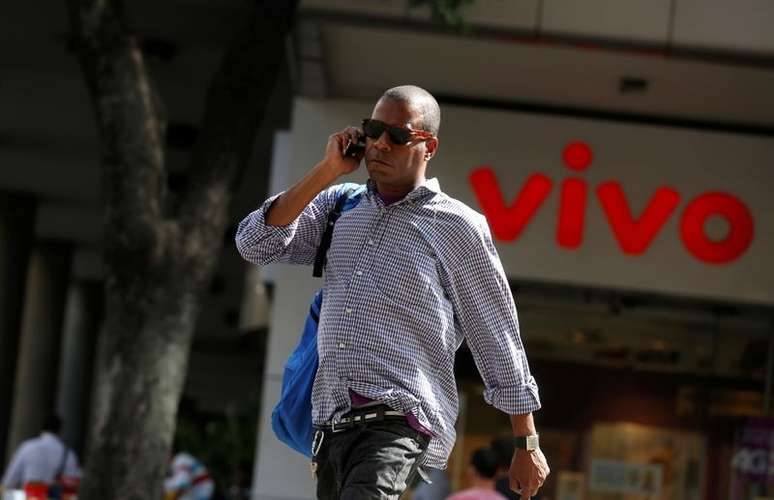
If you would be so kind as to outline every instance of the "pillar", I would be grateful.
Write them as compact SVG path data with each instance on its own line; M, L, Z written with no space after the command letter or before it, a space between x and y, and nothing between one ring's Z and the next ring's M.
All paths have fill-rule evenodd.
M55 409L55 404L62 326L70 269L70 246L62 243L45 242L37 244L32 254L26 280L26 286L22 318L21 336L18 355L11 424L6 449L7 456L11 454L22 441L38 434L44 418Z
M35 217L35 202L30 198L0 192L0 460L6 448L7 438L10 425L19 342L22 319L22 312L26 275L34 239Z
M63 419L63 438L81 457L85 448L86 427L89 414L97 338L102 318L102 282L91 280L78 280L70 284L65 311L59 368L56 411Z

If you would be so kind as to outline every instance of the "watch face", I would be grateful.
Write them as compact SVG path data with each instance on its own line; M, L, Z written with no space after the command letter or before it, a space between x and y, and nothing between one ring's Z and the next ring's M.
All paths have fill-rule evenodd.
M533 451L539 448L539 437L536 433L535 435L515 437L514 439L514 443L517 448L529 451Z

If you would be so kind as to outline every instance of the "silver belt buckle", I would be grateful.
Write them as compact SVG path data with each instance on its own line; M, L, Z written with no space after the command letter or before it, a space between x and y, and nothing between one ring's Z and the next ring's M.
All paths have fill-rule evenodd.
M346 423L342 426L341 421L339 424L340 427L337 430L335 420L331 420L331 425L330 423L331 428L331 432L334 433L342 432L348 429L351 425L349 427Z

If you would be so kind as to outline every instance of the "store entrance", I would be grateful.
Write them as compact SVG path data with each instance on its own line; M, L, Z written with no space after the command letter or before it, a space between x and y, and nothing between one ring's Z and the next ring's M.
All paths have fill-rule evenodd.
M733 465L734 461L750 466L752 461L739 459L742 433L757 419L764 418L770 402L772 355L772 311L766 308L596 290L522 283L514 292L531 369L540 386L543 409L536 414L542 445L553 471L541 498L560 500L722 500L761 500L767 492L759 483L767 481L766 472L756 480ZM464 462L471 452L510 432L504 415L483 403L481 382L470 354L464 346L458 354L456 369L464 406L459 423L460 436L449 470L454 480L464 485Z

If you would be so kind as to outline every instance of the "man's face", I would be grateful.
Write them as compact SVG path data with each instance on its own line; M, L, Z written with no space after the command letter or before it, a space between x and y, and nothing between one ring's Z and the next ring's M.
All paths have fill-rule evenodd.
M377 139L366 138L365 163L371 179L384 185L393 186L413 186L416 179L423 178L426 164L425 155L434 152L437 145L437 139L423 140L416 139L405 145L397 145L392 143L386 131ZM381 99L374 108L371 118L382 121L390 125L419 129L418 124L421 118L419 110L411 107L408 103L389 99Z

